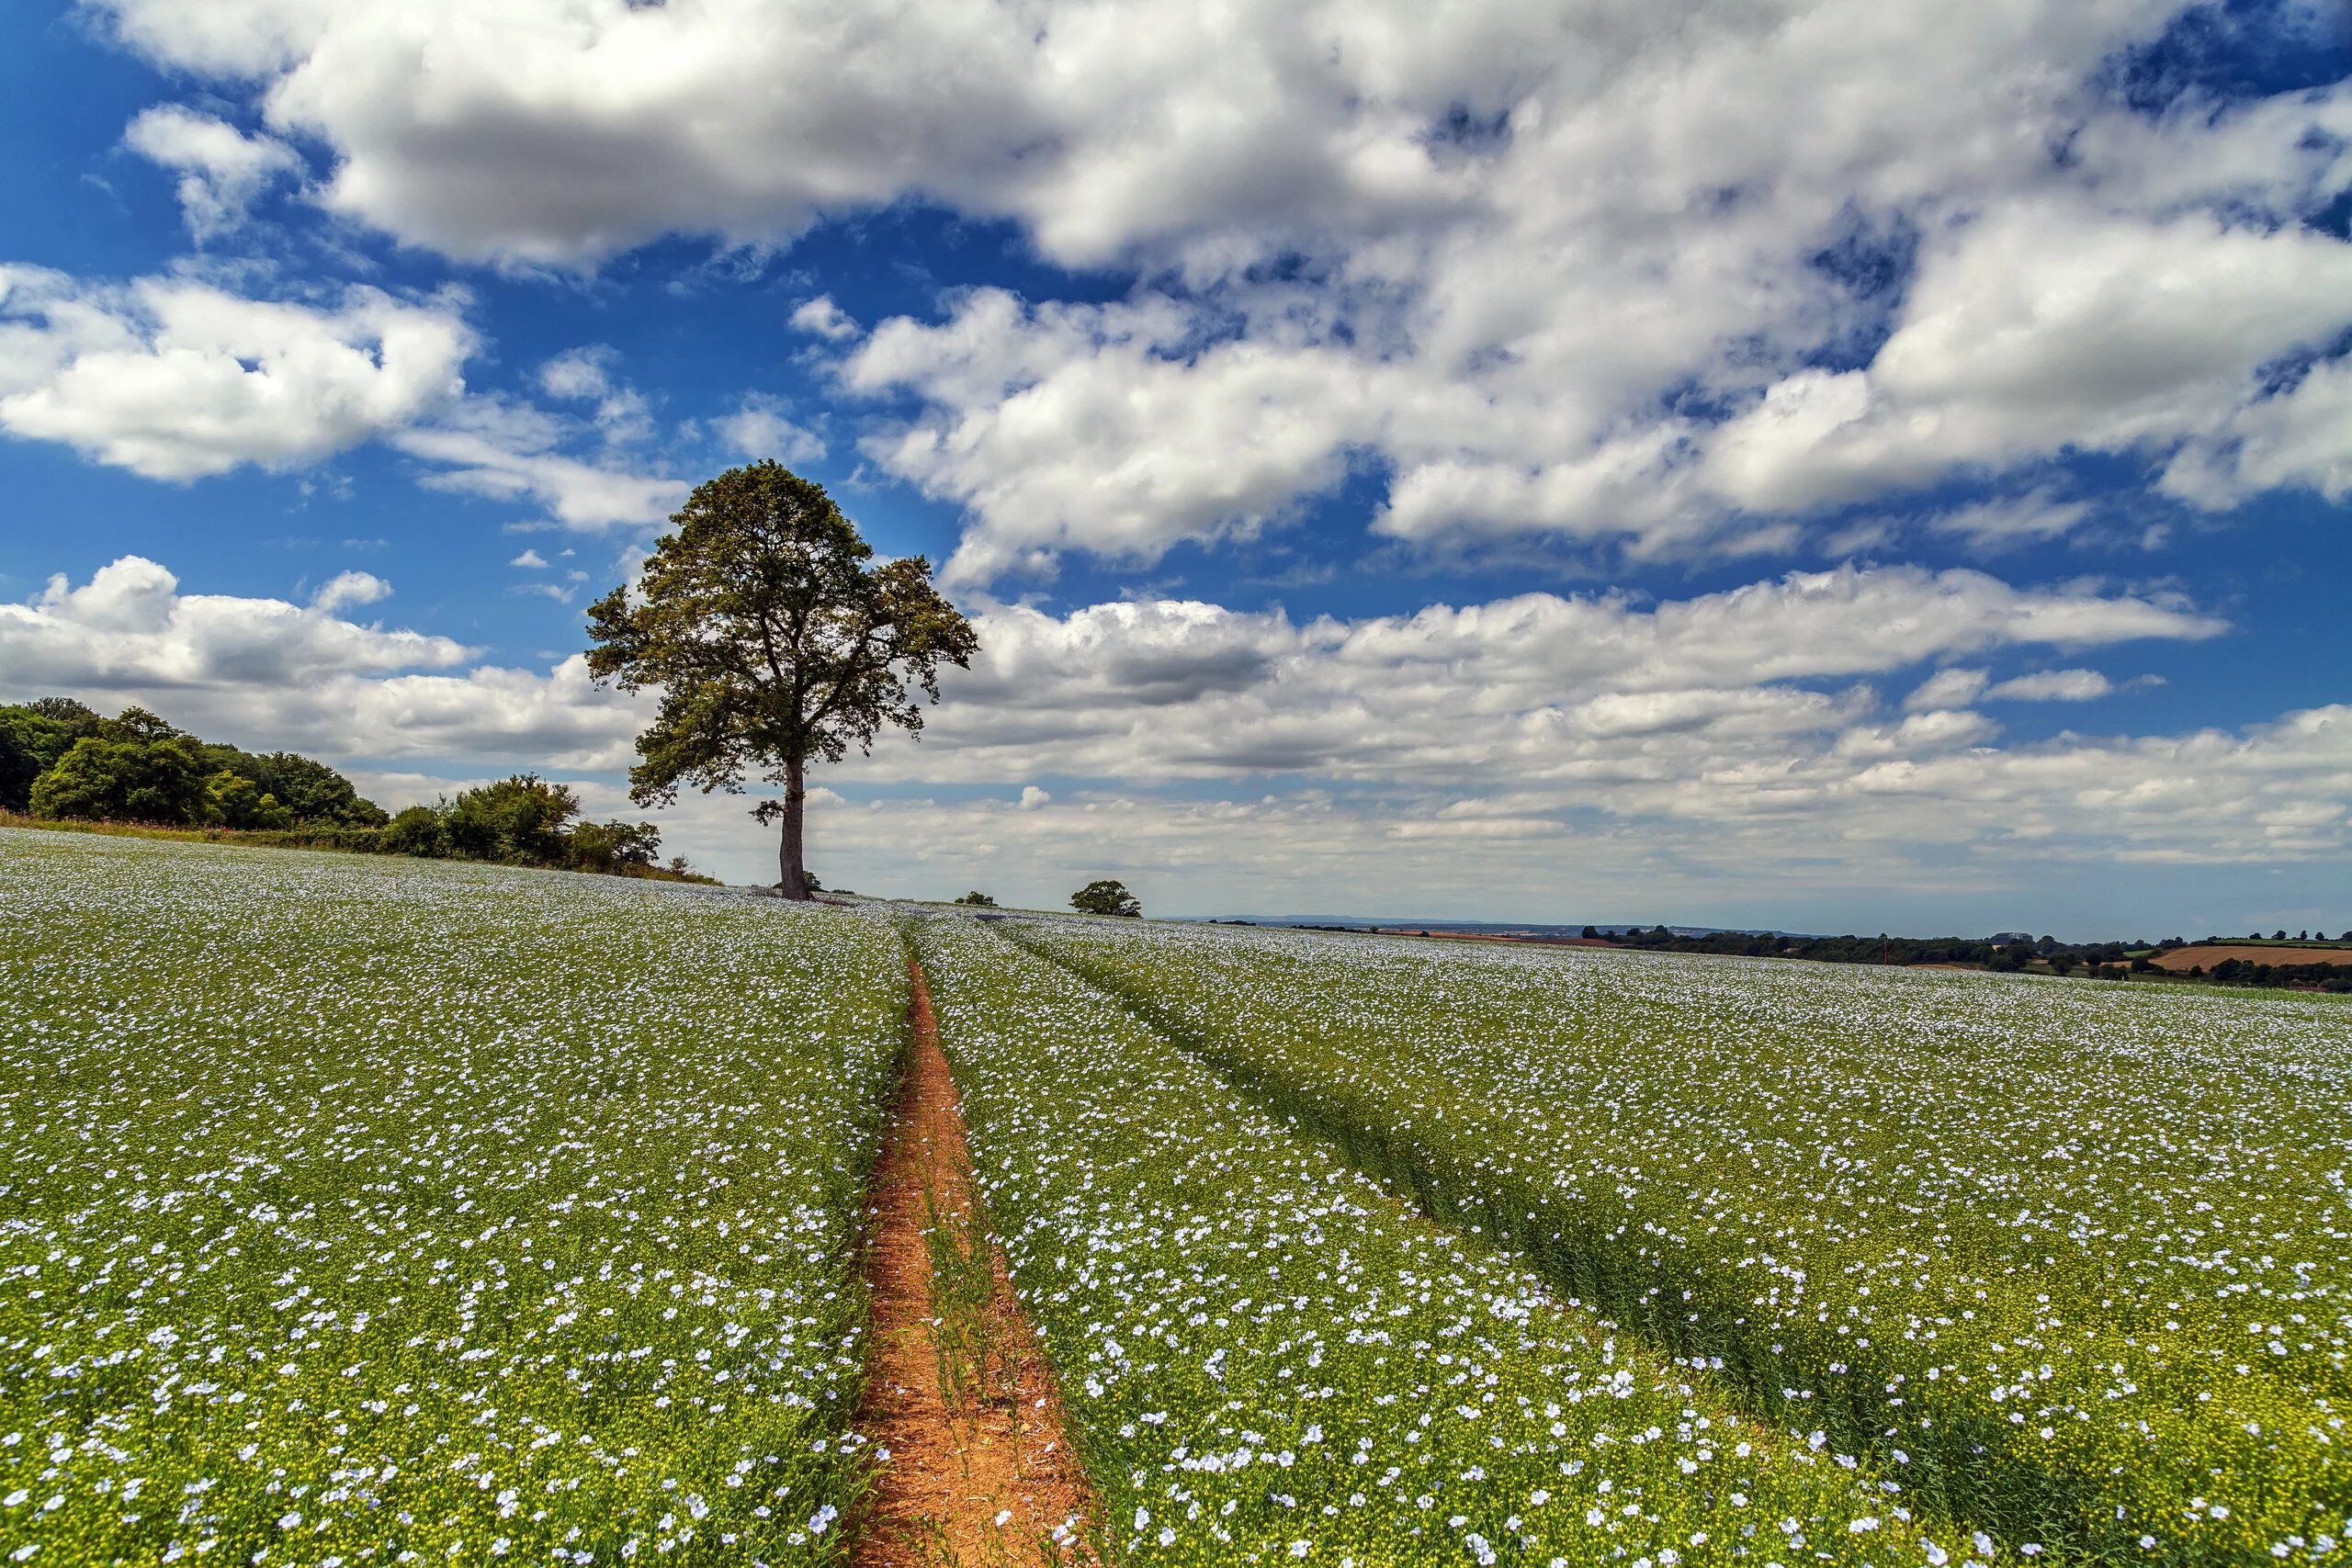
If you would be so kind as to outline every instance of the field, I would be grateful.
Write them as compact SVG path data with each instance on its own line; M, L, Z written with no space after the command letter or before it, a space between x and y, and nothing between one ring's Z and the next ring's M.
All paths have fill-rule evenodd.
M900 945L881 922L604 879L311 854L9 833L0 863L0 1551L38 1563L476 1561L497 1555L609 1563L639 1551L729 1561L827 1559L864 1473L850 1423L864 1368L852 1239L904 1024Z
M2352 947L2328 943L2267 942L2199 943L2150 954L2154 966L2173 973L2187 973L2192 966L2209 969L2230 959L2251 964L2322 964L2352 967Z
M873 1360L861 1258L875 1237L869 1184L909 1040L907 957L921 960L990 1234L1041 1347L1093 1503L1080 1544L1006 1538L989 1562L1622 1565L1625 1568L2326 1562L2352 1555L2352 1467L2342 1456L2352 1364L2352 1007L2334 997L1079 919L977 920L901 907L801 908L724 893L501 869L0 831L0 1552L32 1562L794 1562L899 1561L858 1545L881 1456L859 1429Z

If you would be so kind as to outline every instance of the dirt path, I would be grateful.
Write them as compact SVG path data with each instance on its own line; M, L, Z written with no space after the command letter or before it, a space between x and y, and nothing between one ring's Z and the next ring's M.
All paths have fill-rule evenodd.
M941 1049L922 969L910 960L913 1043L907 1076L877 1171L872 1203L875 1230L865 1266L873 1292L872 1371L858 1425L886 1453L853 1561L860 1568L977 1568L986 1563L1094 1562L1069 1526L1091 1517L1091 1499L1067 1438L1053 1378L1009 1286L1001 1256L975 1219L968 1152L957 1096Z

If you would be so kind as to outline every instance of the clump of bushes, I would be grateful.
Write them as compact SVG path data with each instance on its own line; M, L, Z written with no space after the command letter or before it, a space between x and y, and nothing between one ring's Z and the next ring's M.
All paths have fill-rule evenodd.
M0 709L0 812L49 822L129 825L270 845L462 859L668 879L711 882L692 873L682 857L660 864L660 830L650 822L581 821L578 796L570 787L525 773L391 816L359 795L350 781L324 763L293 752L251 753L237 747L204 741L145 709L130 706L110 719L71 698L51 697Z

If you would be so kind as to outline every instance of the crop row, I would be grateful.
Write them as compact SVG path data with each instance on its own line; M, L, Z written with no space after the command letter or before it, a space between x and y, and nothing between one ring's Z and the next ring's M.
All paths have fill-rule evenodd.
M1359 1568L1413 1562L1690 1564L1957 1563L1973 1553L1961 1541L1931 1548L1914 1530L1902 1488L1826 1443L1730 1418L1713 1374L1655 1356L1552 1299L1538 1280L1476 1237L1427 1223L1295 1129L1254 1109L1111 998L972 922L932 919L917 933L944 1045L959 1088L984 1201L1023 1302L1039 1325L1105 1519L1104 1545L1128 1563L1205 1564L1309 1560Z
M1624 1324L1658 1350L1718 1367L1743 1407L1779 1427L1815 1427L1905 1477L1922 1512L2063 1554L2199 1562L2328 1559L2352 1536L2352 1468L2345 1455L2352 1246L2352 1012L2329 1000L2137 994L2020 979L1623 954L1430 948L1399 942L1069 923L1023 927L1024 939L1113 991L1261 1103L1297 1118L1433 1212L1507 1242L1560 1292Z
M884 922L644 885L528 873L11 833L0 847L0 1553L15 1562L379 1563L428 1559L834 1561L865 1465L851 1425L865 1360L853 1238L905 1023L901 944Z

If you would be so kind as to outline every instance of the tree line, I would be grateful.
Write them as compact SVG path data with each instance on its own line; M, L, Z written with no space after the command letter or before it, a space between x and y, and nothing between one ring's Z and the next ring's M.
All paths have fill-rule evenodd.
M660 863L660 831L652 823L584 820L575 791L531 773L520 773L391 815L360 795L349 780L329 765L292 751L255 752L201 739L136 705L109 718L71 697L49 697L0 708L0 811L43 821L175 829L264 844L477 861L627 875L701 881L680 857Z

